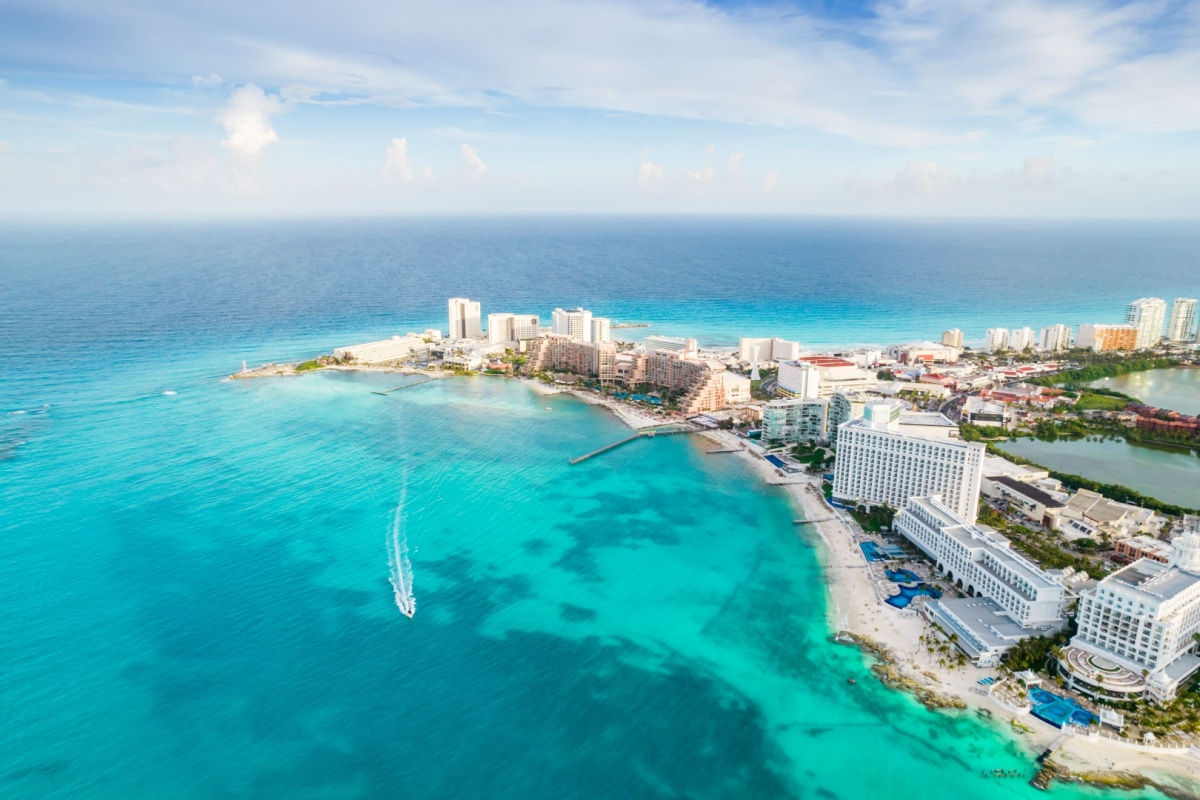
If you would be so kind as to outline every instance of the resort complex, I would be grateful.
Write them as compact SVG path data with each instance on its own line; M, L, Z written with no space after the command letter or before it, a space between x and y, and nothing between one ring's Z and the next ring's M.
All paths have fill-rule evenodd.
M864 620L887 620L910 632L891 642L892 649L924 641L941 659L907 671L918 684L931 674L954 685L946 670L965 669L983 673L972 695L982 695L1058 728L1106 726L1115 735L1130 730L1124 719L1146 719L1148 704L1168 708L1200 670L1200 517L1121 487L1101 485L1002 455L995 445L1019 436L1139 435L1200 447L1200 420L1081 382L1128 369L1197 365L1196 300L1141 298L1128 304L1123 322L987 329L981 342L969 345L961 329L946 329L938 342L926 341L815 352L782 337L743 337L735 346L703 346L696 338L648 331L635 341L621 334L645 323L622 323L580 307L552 309L544 327L539 313L505 311L483 315L480 301L454 297L448 301L447 334L433 328L333 350L333 355L296 367L387 368L441 375L479 373L535 379L543 392L568 392L613 410L639 433L569 459L573 466L658 434L702 433L720 445L710 453L737 453L751 460L769 482L785 487L804 509L804 520L861 580L854 594L834 594L860 610L845 632L866 643ZM1044 681L1061 687L1062 697L1038 685ZM1138 360L1126 362L1119 351L1136 351Z
M993 529L973 524L949 509L937 495L910 498L895 520L895 530L916 545L957 588L966 592L966 598L932 600L923 607L931 620L957 635L958 644L978 666L995 666L1014 644L1028 637L1052 633L1064 627L1068 593L1060 577L1044 571L1025 557L1013 551L1008 540Z
M1098 585L1081 595L1077 615L1078 632L1063 653L1060 663L1069 685L1093 697L1117 700L1146 696L1158 701L1172 700L1182 685L1200 671L1200 656L1195 653L1200 632L1200 518L1188 517L1171 545L1169 558L1165 563L1152 557L1143 557L1103 579Z

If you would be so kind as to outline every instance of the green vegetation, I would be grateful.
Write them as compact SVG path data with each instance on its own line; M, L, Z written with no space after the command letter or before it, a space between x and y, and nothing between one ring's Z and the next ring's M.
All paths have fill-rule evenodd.
M1079 411L1092 410L1114 411L1124 409L1130 402L1137 402L1136 399L1120 393L1108 390L1088 389L1080 391L1078 400L1074 403L1074 408Z
M1083 357L1094 362L1056 375L1032 379L1028 382L1046 386L1083 384L1106 377L1113 377L1133 372L1177 366L1180 362L1174 359L1149 357L1131 358L1120 355L1094 354Z
M1004 667L1013 673L1028 669L1036 672L1045 672L1052 656L1056 655L1058 650L1069 642L1072 632L1066 629L1052 636L1038 636L1025 639L1014 645L1007 655Z
M303 372L313 370L320 369L325 365L316 359L302 362L295 367L295 372Z
M1082 488L1097 492L1114 501L1136 505L1158 511L1169 515L1196 514L1200 511L1164 502L1142 494L1131 488L1115 484L1102 483L1077 475L1049 471L1051 476L1062 482L1065 487L1072 490ZM1006 458L1011 457L1005 454Z
M1056 420L1044 419L1036 422L1032 429L1033 435L1039 439L1050 441L1060 438L1075 439L1082 438L1091 432L1089 426L1083 421L1076 419Z
M879 369L876 376L878 380L883 381L889 381L893 380L894 376L893 371L886 369Z
M1134 701L1103 703L1121 709L1125 712L1126 723L1143 732L1148 731L1161 738L1173 733L1195 734L1200 733L1200 682L1193 681L1172 701L1163 705L1145 701Z
M808 471L815 473L831 467L834 461L834 455L810 442L802 442L795 445L792 450L792 454L797 460L808 464Z
M1056 569L1071 567L1079 571L1085 572L1093 578L1100 578L1107 574L1099 560L1079 555L1074 555L1063 550L1054 536L1039 533L1011 522L981 499L978 521L1002 532L1010 541L1013 547L1033 559L1045 568Z
M868 511L865 506L861 505L848 511L864 530L875 532L882 532L890 529L897 510L885 505L875 506Z
M997 426L986 426L967 423L960 423L960 432L961 438L965 441L987 441L997 439L1009 438L1013 434L1005 428Z

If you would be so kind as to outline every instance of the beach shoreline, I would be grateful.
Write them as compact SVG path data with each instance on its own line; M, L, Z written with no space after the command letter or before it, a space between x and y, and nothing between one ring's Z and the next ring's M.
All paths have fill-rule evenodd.
M833 638L859 647L880 662L872 671L887 685L914 695L931 710L960 710L990 721L1029 753L1032 760L1052 746L1058 745L1044 767L1057 780L1084 782L1106 788L1134 788L1149 785L1176 797L1200 797L1200 756L1192 749L1168 749L1106 738L1098 734L1072 734L1060 743L1063 733L979 686L978 679L999 674L994 670L942 667L922 645L921 636L933 627L914 610L895 608L885 603L882 569L867 562L858 544L859 527L852 519L824 501L818 475L782 474L762 458L746 440L729 431L708 431L699 436L742 459L766 484L781 487L803 523L799 536L811 532L824 577L827 619Z
M1104 788L1138 788L1151 785L1172 797L1200 798L1200 748L1174 749L1111 739L1093 733L1067 736L998 697L979 686L978 679L999 674L994 670L943 667L922 645L921 636L933 628L913 609L897 609L885 603L885 579L880 568L867 562L858 544L863 532L852 518L825 502L818 476L783 473L768 463L747 440L728 430L707 430L697 437L742 460L764 483L784 490L799 521L797 536L813 541L823 575L826 615L831 638L855 646L877 661L871 670L885 685L909 693L932 710L971 712L1011 737L1028 753L1032 762L1053 745L1056 751L1044 762L1044 771L1056 780L1081 782ZM633 431L680 421L676 415L660 416L615 399L572 387L551 385L526 377L513 376L539 397L566 393L591 406L605 409ZM460 373L407 367L356 365L329 365L317 370L411 374L437 378L455 377ZM230 376L234 378L269 377L308 374L292 365L270 364Z

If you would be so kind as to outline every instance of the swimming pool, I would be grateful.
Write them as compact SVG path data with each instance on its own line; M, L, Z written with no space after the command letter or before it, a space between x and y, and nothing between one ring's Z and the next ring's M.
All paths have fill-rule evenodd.
M906 608L911 602L914 597L925 595L938 599L942 595L941 591L930 585L922 582L915 587L901 586L898 594L885 599L888 604L898 608Z
M904 583L909 583L918 582L920 579L918 575L906 569L894 570L885 570L886 577L893 582Z
M1032 704L1032 715L1058 728L1062 728L1066 723L1084 727L1099 723L1099 717L1081 706L1074 699L1063 697L1037 687L1030 687L1029 694Z
M876 543L871 541L860 542L860 548L868 561L881 561L889 559L880 549Z

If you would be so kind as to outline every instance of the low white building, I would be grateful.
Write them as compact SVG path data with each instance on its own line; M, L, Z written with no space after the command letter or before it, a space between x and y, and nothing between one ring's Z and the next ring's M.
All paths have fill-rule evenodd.
M990 401L978 396L973 395L966 398L961 413L963 421L971 424L991 426L1007 427L1013 420L1013 414L1008 405L1004 403Z
M776 362L797 359L801 354L801 345L797 342L791 341L779 338L748 338L744 337L739 340L739 360L749 363L756 362Z
M805 397L828 397L839 391L859 391L873 389L878 382L875 373L862 369L852 361L834 356L804 356L792 361L780 362L777 380L778 389L787 395Z
M648 354L660 353L674 354L686 359L696 359L698 352L698 344L696 339L655 335L648 335L643 340L643 344Z
M349 359L362 364L382 363L407 360L415 355L427 354L431 347L422 337L412 334L403 336L394 336L388 339L343 347L335 348L332 354L339 359Z
M1049 478L1049 471L1042 468L1010 461L999 456L989 454L984 457L983 474L984 478L990 478L1003 475L1014 479L1031 483L1036 483Z
M981 483L981 492L986 497L1007 504L1012 508L1038 524L1047 524L1050 512L1060 510L1067 504L1068 494L1003 475L990 477L985 475Z
M1096 539L1106 535L1113 539L1123 538L1141 533L1157 534L1167 522L1167 518L1149 509L1110 500L1093 491L1080 488L1063 507L1048 513L1051 528L1062 533L1069 539L1091 538Z
M1059 660L1059 668L1070 686L1092 696L1121 700L1145 695L1164 703L1174 697L1182 686L1200 670L1195 634L1200 633L1200 526L1175 538L1169 563L1143 558L1106 577L1092 590L1081 593L1077 616L1078 632Z
M1011 548L1008 540L991 528L971 523L945 506L937 495L913 498L895 519L894 527L926 554L949 579L972 597L960 600L933 601L924 605L925 613L948 633L956 635L956 644L979 666L995 666L1013 645L1025 638L1057 631L1064 625L1068 591L1058 576L1047 572Z

